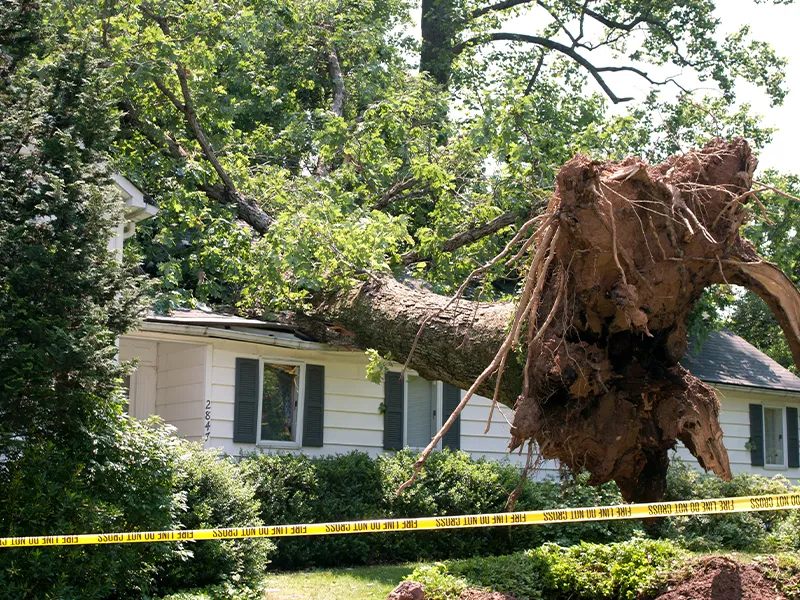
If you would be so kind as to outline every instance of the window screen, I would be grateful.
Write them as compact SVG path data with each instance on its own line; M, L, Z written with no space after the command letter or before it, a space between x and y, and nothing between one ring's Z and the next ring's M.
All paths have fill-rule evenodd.
M776 408L764 407L764 423L765 465L771 465L782 466L785 464L784 457L784 441L783 408Z

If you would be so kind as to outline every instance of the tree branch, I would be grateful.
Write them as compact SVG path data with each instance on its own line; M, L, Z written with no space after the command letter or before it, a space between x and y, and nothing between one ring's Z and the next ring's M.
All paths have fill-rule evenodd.
M501 41L507 41L525 43L529 43L560 52L571 58L587 70L594 78L606 94L615 104L632 100L632 97L618 97L610 88L601 75L599 70L584 57L577 53L573 48L552 40L538 36L501 32L493 32L488 34L475 37L458 44L452 49L455 57L467 48L471 46L488 42Z
M518 219L518 213L514 211L510 211L499 216L483 225L469 229L455 235L441 244L438 248L443 252L451 252L459 248L483 238L513 224ZM413 250L401 255L402 264L408 265L420 262L429 261L430 257L422 255L417 251Z
M187 71L181 61L177 59L175 71L178 78L181 91L182 100L178 98L160 78L154 77L154 83L161 92L185 118L193 135L201 147L204 157L210 162L221 181L225 192L224 196L229 198L236 204L238 216L249 224L260 234L264 234L275 221L273 217L265 212L254 200L244 197L237 189L232 179L221 163L200 123L194 106L190 88L188 84ZM141 4L140 9L143 14L157 23L165 35L171 35L166 18L156 15L145 3Z
M332 112L338 117L342 117L346 93L343 74L340 65L336 49L331 49L328 54L328 69L332 80L333 88L333 93Z
M526 87L524 94L525 96L529 95L532 91L536 81L537 80L544 61L546 51L542 50L533 73Z
M484 7L475 9L470 13L471 18L475 19L491 12L496 12L522 5L534 3L541 4L541 2L536 0L504 0L506 1L499 2L495 4Z
M405 191L415 186L419 181L415 178L411 178L394 183L375 204L370 207L370 210L382 210L392 203Z

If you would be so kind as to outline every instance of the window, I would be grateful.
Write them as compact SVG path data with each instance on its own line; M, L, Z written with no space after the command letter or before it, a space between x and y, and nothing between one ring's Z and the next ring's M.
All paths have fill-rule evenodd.
M261 401L260 440L265 441L295 441L297 420L299 388L299 366L274 364L264 362L262 368L263 372L261 394Z
M765 465L770 466L784 466L785 462L784 458L785 454L784 449L784 427L783 408L768 407L764 407L764 435Z
M408 375L402 380L398 372L388 372L385 381L384 412L384 449L398 450L404 447L421 448L427 446L460 401L461 391L456 387L438 382L431 382L415 375ZM454 449L460 449L460 416L441 441L439 446Z
M289 364L264 359L236 357L235 370L233 442L250 444L261 443L289 448L303 446L319 447L323 445L324 421L324 366Z
M800 435L798 406L773 406L758 404L749 404L750 426L750 437L745 448L750 450L752 466L776 469L791 469L800 468Z

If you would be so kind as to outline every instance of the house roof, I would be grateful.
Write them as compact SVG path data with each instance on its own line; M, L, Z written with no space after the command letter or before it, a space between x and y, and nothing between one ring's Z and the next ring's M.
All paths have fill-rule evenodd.
M699 346L699 352L695 352L698 346L692 343L681 362L692 374L705 382L800 393L800 377L796 376L740 337L727 330L710 332L710 337ZM178 326L191 327L192 335L201 335L282 346L321 349L327 348L300 332L293 326L281 323L251 319L199 309L176 309L166 315L152 314L145 319L142 329L158 330L162 327Z
M242 327L254 329L266 329L280 331L295 331L294 327L284 324L247 318L199 309L176 309L165 315L155 314L149 315L146 320L152 322L176 323L181 324L214 326L226 328L233 327Z
M176 333L201 337L209 337L252 342L270 345L311 350L323 350L327 348L299 331L295 327L281 323L250 319L199 309L175 309L166 315L150 314L141 326L141 330L166 333Z
M795 375L740 337L727 330L712 331L709 338L700 345L699 352L695 353L692 346L696 348L697 344L692 344L680 363L696 377L706 382L800 393L800 378Z

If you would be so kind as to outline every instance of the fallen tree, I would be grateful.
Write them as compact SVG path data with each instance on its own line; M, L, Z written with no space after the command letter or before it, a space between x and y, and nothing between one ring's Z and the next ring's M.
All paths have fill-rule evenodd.
M523 0L465 5L447 0L422 3L420 73L409 73L403 29L409 9L404 2L321 4L300 0L256 10L246 1L198 5L169 1L111 8L71 27L93 27L111 64L124 66L119 92L122 115L118 165L163 205L155 235L141 235L150 275L163 279L166 305L194 299L220 306L247 307L251 315L305 309L295 320L319 339L378 350L408 364L428 379L439 379L475 391L517 408L510 447L592 471L594 483L615 479L630 500L660 497L668 449L681 439L706 467L727 478L730 471L717 420L718 404L712 391L677 365L686 347L686 316L706 286L725 281L744 284L764 297L778 316L798 357L798 303L793 285L739 237L755 164L745 141L717 142L651 168L632 158L620 164L601 164L580 156L563 166L549 208L523 225L499 257L473 274L499 277L503 261L525 280L517 304L471 303L462 297L467 281L454 299L437 296L397 282L410 275L449 290L473 262L482 263L502 246L521 213L537 211L568 148L578 145L597 153L653 151L658 157L715 131L746 131L758 141L758 132L734 106L736 81L750 80L780 104L785 61L742 31L719 44L715 3L633 2L542 3ZM716 83L721 99L682 97L675 104L659 102L631 115L639 126L596 139L586 131L617 131L575 72L587 74L613 103L631 100L616 94L606 77L615 71L636 74L654 87L680 84L671 77L659 82L639 67L668 61ZM540 26L525 34L505 32L499 25L516 13L535 8ZM639 49L608 64L595 62L597 48L630 42ZM461 123L447 116L463 102L470 117ZM656 112L664 128L647 121Z
M525 225L536 228L510 263L524 263L528 271L517 303L477 303L412 289L388 277L373 277L358 288L323 299L311 320L338 324L334 331L311 325L316 335L332 342L371 347L404 361L426 378L439 379L468 390L462 408L473 393L482 393L515 409L509 449L536 448L541 458L556 459L571 469L587 468L595 485L614 479L628 500L651 501L663 496L669 451L680 439L705 468L728 480L732 476L718 418L720 406L713 390L678 364L687 347L686 318L705 288L718 283L738 283L762 296L776 315L800 365L800 293L779 269L759 257L738 231L750 214L752 177L757 162L744 139L729 141L714 140L704 147L650 167L635 157L619 163L600 163L580 155L562 167L547 213ZM417 464L420 469L435 440Z

